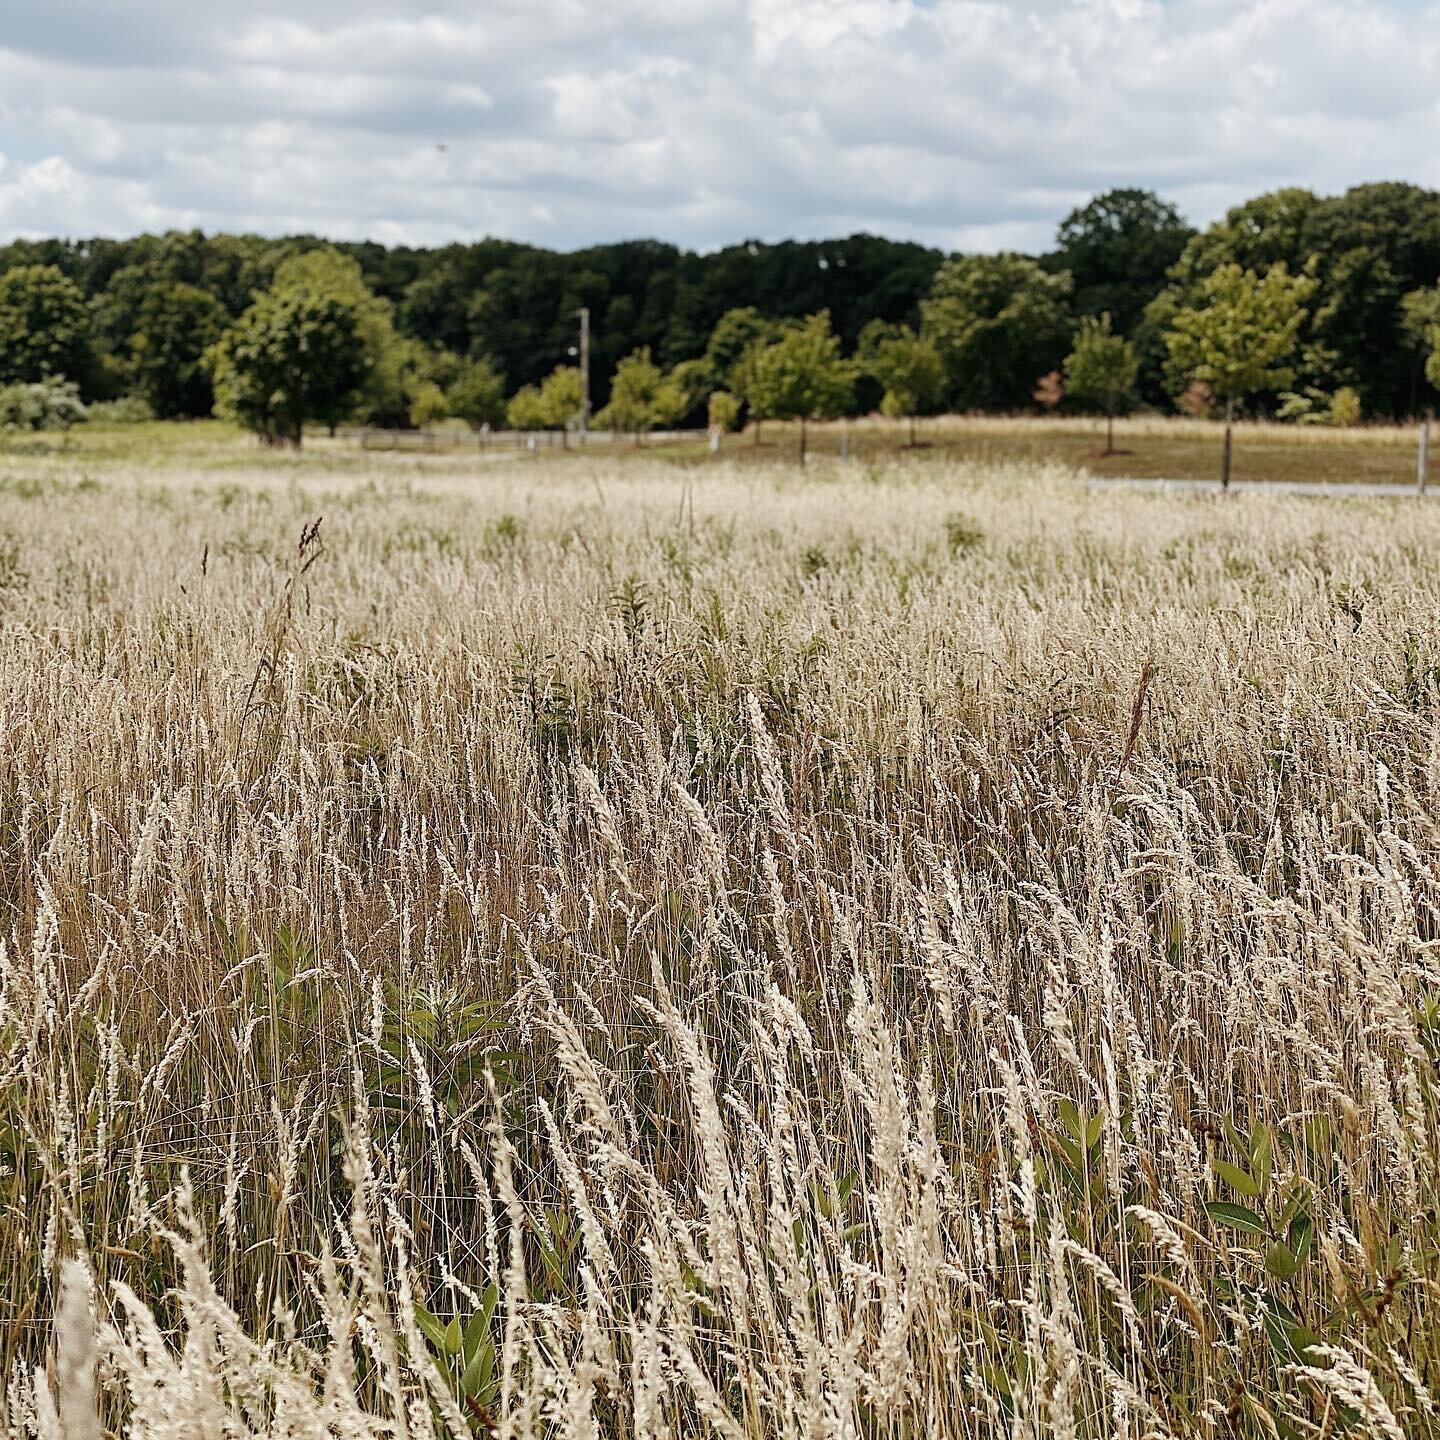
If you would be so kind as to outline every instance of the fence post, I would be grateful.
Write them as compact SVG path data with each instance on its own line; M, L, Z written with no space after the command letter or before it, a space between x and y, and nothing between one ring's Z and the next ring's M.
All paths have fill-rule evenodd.
M1421 421L1417 479L1417 492L1423 495L1426 491L1428 478L1429 460L1430 424L1428 416Z

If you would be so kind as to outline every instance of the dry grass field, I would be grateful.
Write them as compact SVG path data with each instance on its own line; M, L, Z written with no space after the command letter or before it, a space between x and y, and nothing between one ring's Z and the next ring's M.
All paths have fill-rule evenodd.
M1173 417L1138 417L1116 421L1115 453L1105 454L1104 421L1082 417L1020 418L946 416L919 422L917 457L969 464L1055 466L1100 477L1219 480L1223 429L1218 423ZM1409 485L1415 483L1418 454L1417 426L1369 425L1342 430L1253 421L1236 426L1233 477L1240 482L1373 483ZM908 441L908 427L902 422L870 419L810 428L809 447L835 457L845 430L850 456L863 461L891 456ZM753 433L726 441L738 463L769 464L798 452L798 427L765 422L759 448L752 446ZM676 456L704 457L702 445L682 442L666 448ZM1440 453L1435 453L1431 481L1440 485Z
M1056 466L924 458L845 468L727 460L698 471L643 456L504 464L342 452L152 465L83 449L0 457L0 1427L11 1440L452 1437L1323 1437L1440 1435L1440 1114L1440 508L1400 501L1093 493Z

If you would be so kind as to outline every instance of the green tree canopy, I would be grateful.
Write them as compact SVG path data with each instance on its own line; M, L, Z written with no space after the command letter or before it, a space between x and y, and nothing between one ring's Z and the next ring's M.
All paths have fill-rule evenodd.
M842 358L840 338L832 332L829 313L822 310L756 352L753 406L765 417L800 421L800 456L805 454L807 421L836 418L851 406L858 369L855 363Z
M1314 210L1324 202L1308 189L1289 187L1256 196L1229 210L1224 217L1190 239L1175 266L1173 278L1186 293L1220 266L1233 263L1260 273L1281 262L1295 272L1302 268L1310 252L1305 237Z
M1366 412L1398 414L1413 413L1423 401L1424 366L1407 333L1404 297L1416 288L1433 285L1440 276L1440 193L1396 181L1354 187L1340 196L1320 201L1310 213L1302 235L1303 263L1310 264L1319 283L1312 318L1313 335L1308 347L1323 364L1315 368L1314 379L1329 389L1345 385L1356 389Z
M312 420L332 425L351 411L366 377L365 352L354 307L303 288L274 289L256 300L225 335L206 352L205 363L213 379L218 409L270 444L302 444L304 423Z
M759 443L761 423L766 417L763 397L757 392L758 358L764 349L795 323L775 320L764 316L754 305L731 308L721 316L708 340L704 357L714 385L722 386L742 400L756 424L755 439Z
M1145 189L1124 188L1108 191L1070 213L1059 227L1056 250L1047 260L1047 269L1070 272L1074 284L1073 306L1077 314L1097 316L1108 311L1121 334L1129 334L1140 320L1145 307L1166 282L1167 274L1194 233L1174 205Z
M54 265L29 265L12 268L0 276L0 382L34 383L62 376L83 385L90 379L92 364L87 307L81 289Z
M1133 346L1121 336L1113 334L1111 316L1108 312L1099 317L1088 316L1081 319L1072 351L1063 364L1066 393L1081 403L1099 409L1107 416L1106 455L1114 451L1113 420L1117 411L1133 399L1139 374L1139 362Z
M505 422L505 380L487 356L464 362L447 393L450 411L476 429L484 425L499 426Z
M272 289L278 292L298 291L343 305L353 312L356 332L362 345L364 377L354 396L351 418L373 425L403 425L408 420L412 402L423 389L436 384L429 355L417 341L403 339L396 331L391 303L376 296L366 282L358 260L332 247L321 247L291 256L276 267Z
M1261 276L1236 264L1223 265L1200 285L1201 304L1177 311L1167 338L1175 378L1206 383L1225 404L1226 427L1222 483L1228 488L1230 472L1230 425L1236 405L1255 393L1287 387L1294 378L1293 357L1315 283L1308 275L1292 275L1282 261Z
M1150 305L1140 337L1144 349L1153 333L1167 328L1174 311L1200 304L1199 286L1206 276L1230 262L1260 274L1279 262L1318 281L1313 305L1298 338L1294 367L1300 389L1328 394L1353 386L1367 412L1397 415L1413 412L1426 399L1422 359L1405 324L1404 295L1434 284L1440 273L1440 193L1397 181L1357 186L1337 197L1320 197L1305 189L1283 189L1245 201L1189 243L1172 273L1172 283Z
M552 370L540 387L540 398L547 424L553 428L564 429L578 421L583 404L583 386L580 371L575 367L561 365Z
M521 387L508 401L506 412L506 422L511 429L522 431L540 430L548 428L538 386L527 385Z
M151 285L142 297L135 319L136 329L130 340L132 385L159 418L202 417L211 414L214 400L210 374L203 361L206 350L218 340L226 327L227 317L219 301L209 292L184 282L172 281Z
M915 442L915 422L918 415L928 413L937 406L944 392L945 369L938 350L932 341L919 336L908 326L889 326L877 321L862 332L858 359L862 368L878 382L882 389L881 410L887 416L909 419L911 444Z
M1406 334L1421 357L1427 379L1432 386L1440 390L1440 284L1432 288L1413 291L1404 298L1402 312Z
M726 391L716 390L709 396L707 408L707 420L709 428L724 433L732 432L738 423L741 405L738 397Z
M1333 396L1346 385L1358 390L1367 414L1400 416L1440 403L1424 372L1428 351L1405 324L1404 298L1440 280L1440 191L1386 181L1326 198L1296 187L1253 197L1189 240L1175 208L1145 190L1115 189L1076 209L1060 226L1056 249L1036 263L1017 256L945 260L933 249L864 235L775 245L751 240L700 255L644 239L563 253L494 238L435 249L180 231L122 239L18 239L0 246L0 275L22 289L23 271L59 272L89 308L88 327L72 307L61 325L16 323L11 290L0 374L77 373L87 401L143 388L167 414L203 403L203 389L179 377L194 360L169 342L154 346L140 315L154 293L185 285L213 296L231 322L278 280L346 301L361 310L368 374L353 414L368 423L404 425L418 388L433 383L449 392L458 359L488 357L512 385L539 384L578 344L576 308L591 310L593 399L602 406L617 362L644 346L691 397L687 417L700 420L708 393L717 387L751 399L749 378L735 371L805 314L829 308L834 331L849 348L872 323L915 326L941 350L956 407L1027 409L1038 377L1056 370L1071 346L1070 316L1108 312L1141 358L1141 395L1157 404L1166 398L1167 335L1176 312L1201 305L1200 283L1223 264L1262 273L1280 261L1319 282L1293 356L1298 390ZM881 403L882 387L867 373L859 392L863 406ZM1055 287L1074 280L1069 297L1034 279L1037 267ZM1166 281L1163 263L1184 240ZM135 366L142 349L147 357L143 382Z
M678 390L684 401L684 407L675 423L687 423L705 414L709 396L719 382L715 372L705 356L679 362L669 372L668 381Z
M1273 265L1262 277L1233 263L1221 266L1200 284L1200 303L1176 312L1167 340L1176 379L1204 381L1230 409L1251 395L1288 386L1294 377L1293 361L1299 335L1307 314L1306 306L1316 287L1313 278L1291 274L1283 262Z
M512 428L523 430L548 429L563 430L578 419L583 404L583 388L579 369L568 366L557 366L540 386L523 386L511 400L507 412L508 422Z
M420 385L410 403L409 414L410 423L417 429L427 429L436 422L449 417L451 408L445 391L436 382L428 381Z
M619 362L612 381L609 402L596 417L596 424L601 427L634 434L638 438L652 430L675 422L685 411L688 405L687 397L679 385L667 378L653 360L649 349L643 347Z
M780 323L765 316L752 304L727 310L718 321L707 342L704 356L717 380L733 382L735 369L757 343L767 343L778 337L782 329Z
M750 240L701 255L680 255L665 342L657 354L669 365L697 354L729 310L752 307L771 320L795 320L825 308L830 311L833 327L845 346L854 346L863 327L872 320L914 323L942 257L938 251L910 242L899 242L865 234L817 241L785 241L773 244Z
M931 297L922 305L922 334L935 344L948 370L950 403L961 409L1015 410L1028 406L1037 377L1055 368L1069 347L1072 324L1069 274L1050 274L1029 257L1008 253L959 257L946 262L937 274Z

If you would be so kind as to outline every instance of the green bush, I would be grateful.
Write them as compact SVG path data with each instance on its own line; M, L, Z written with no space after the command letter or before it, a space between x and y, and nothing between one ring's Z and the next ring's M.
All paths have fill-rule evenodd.
M0 387L0 431L34 431L66 430L87 419L87 409L80 399L78 389L74 383L59 379L51 379L30 383L17 383Z
M144 397L136 395L127 395L114 400L97 402L88 407L87 419L94 423L117 425L141 424L156 419L154 410Z

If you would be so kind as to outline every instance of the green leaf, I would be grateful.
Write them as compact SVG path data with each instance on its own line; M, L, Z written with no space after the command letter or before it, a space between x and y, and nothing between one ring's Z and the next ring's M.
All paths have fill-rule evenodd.
M1083 1143L1084 1133L1084 1123L1076 1104L1068 1097L1062 1097L1058 1103L1057 1109L1062 1125L1077 1142Z
M422 1306L416 1304L414 1313L417 1326L433 1348L442 1353L445 1349L445 1327L434 1315Z
M1309 1254L1313 1243L1314 1224L1308 1215L1299 1215L1290 1225L1288 1235L1288 1242L1298 1264L1303 1263Z
M1206 1202L1204 1209L1211 1219L1236 1230L1263 1237L1269 1233L1264 1219L1254 1211L1241 1205L1217 1201Z
M1285 1244L1277 1241L1268 1246L1265 1255L1265 1267L1268 1273L1283 1281L1287 1282L1293 1278L1299 1267L1296 1258Z
M488 1340L480 1346L462 1374L460 1382L460 1390L465 1396L473 1398L485 1403L484 1393L492 1376L495 1350L493 1344Z
M1295 1312L1273 1293L1267 1292L1263 1297L1261 1307L1263 1324L1273 1349L1283 1358L1289 1360L1302 1359L1306 1350L1322 1343L1321 1337L1304 1325Z
M1084 1170L1084 1155L1076 1143L1062 1136L1055 1135L1050 1137L1055 1147L1063 1157L1072 1175L1078 1177Z
M463 1334L459 1319L456 1317L451 1320L444 1330L443 1339L446 1355L452 1357L457 1356L462 1352Z
M495 1373L494 1364L496 1353L495 1346L491 1344L484 1347L480 1353L480 1363L475 1392L476 1397L484 1405L492 1404L498 1393L499 1389L498 1378Z
M1274 1132L1269 1125L1257 1125L1252 1132L1251 1141L1251 1158L1252 1166L1262 1194L1268 1189L1272 1167Z
M1275 1226L1277 1233L1285 1232L1292 1223L1307 1207L1311 1196L1309 1189L1303 1182L1295 1181L1289 1189L1286 1202L1277 1218Z
M1092 1149L1097 1145L1103 1131L1103 1116L1097 1115L1090 1118L1085 1127L1084 1142L1087 1150Z
M1248 1158L1251 1152L1250 1138L1237 1128L1229 1116L1222 1117L1222 1128L1231 1146L1240 1156Z
M1008 1375L997 1366L984 1366L982 1370L982 1375L991 1388L1007 1399L1013 1396L1013 1385Z
M1261 1187L1257 1179L1246 1171L1224 1160L1215 1160L1214 1167L1216 1174L1240 1194L1253 1198L1259 1196Z

